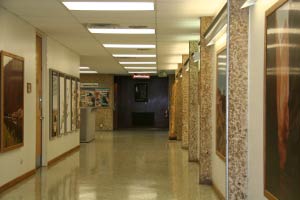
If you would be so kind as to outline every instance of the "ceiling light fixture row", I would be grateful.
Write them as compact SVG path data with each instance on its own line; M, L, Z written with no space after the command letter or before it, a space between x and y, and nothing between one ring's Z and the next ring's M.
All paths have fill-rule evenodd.
M64 5L70 10L75 10L80 11L78 10L85 11L154 11L154 3L152 2L78 2L74 1L76 2L63 2Z

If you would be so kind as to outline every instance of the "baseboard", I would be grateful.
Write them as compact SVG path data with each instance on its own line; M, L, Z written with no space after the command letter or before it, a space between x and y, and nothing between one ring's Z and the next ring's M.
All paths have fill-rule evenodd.
M54 165L65 158L66 157L75 152L79 150L80 149L80 145L77 146L64 153L59 156L58 156L55 158L49 161L48 162L48 167L50 167Z
M225 200L225 198L221 192L216 186L213 182L212 185L212 187L215 192L220 200Z
M37 169L34 169L16 178L1 186L0 187L0 193L1 193L6 190L14 186L25 179L35 174L36 170Z

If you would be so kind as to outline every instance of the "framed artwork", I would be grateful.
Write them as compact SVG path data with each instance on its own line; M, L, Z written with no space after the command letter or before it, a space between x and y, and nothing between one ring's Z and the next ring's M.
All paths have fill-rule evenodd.
M95 88L81 88L80 93L80 106L83 107L95 107Z
M72 81L72 107L71 105L72 109L71 117L72 121L72 131L76 130L77 116L77 88L76 79L73 78Z
M60 110L59 121L60 119L59 123L60 131L59 130L60 135L66 133L66 121L65 123L66 117L65 118L66 114L65 97L65 86L66 88L65 80L65 76L64 74L60 74L59 89L59 102L60 107L59 112Z
M300 0L280 0L266 12L265 49L265 82L264 115L264 148L265 170L264 174L265 182L265 196L269 199L295 200L300 198L300 102L300 47L300 37L299 33L300 21L300 11L294 8L300 3Z
M226 156L226 81L227 59L227 53L226 48L224 48L219 51L218 50L217 57L216 82L216 136L216 153L221 159L225 160Z
M1 151L6 151L14 149L23 146L24 142L24 58L2 51L1 54L1 104Z
M135 102L148 102L148 84L146 83L139 83L135 84Z
M109 107L109 95L110 89L108 88L99 88L95 89L95 106L98 107Z
M59 99L59 72L51 70L50 71L50 125L50 139L55 137L59 135L59 130L60 132L59 125L59 106L60 108Z
M66 105L65 103L66 109L66 133L71 132L72 130L72 118L71 113L72 109L71 105L72 107L72 88L71 83L72 85L71 79L70 77L66 77Z
M78 115L76 116L77 118L76 128L79 129L80 129L80 80L78 79L76 83L77 83L77 89L76 87L77 91L77 99L76 103L77 101L77 107L76 105L77 109L77 113L76 114Z

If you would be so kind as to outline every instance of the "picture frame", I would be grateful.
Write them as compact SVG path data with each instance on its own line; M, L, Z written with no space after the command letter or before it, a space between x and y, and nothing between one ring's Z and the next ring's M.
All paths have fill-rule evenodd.
M1 152L5 152L24 146L24 99L25 93L24 62L24 58L5 51L0 51L1 63L1 114L0 118L1 122ZM17 96L20 98L15 98Z
M65 96L65 89L66 85L65 76L64 74L60 73L59 91L60 93L59 97L60 107L60 111L59 120L60 118L59 125L60 128L59 135L60 136L66 133L66 115Z
M65 78L66 82L65 91L65 97L66 99L65 104L66 110L65 114L66 128L66 133L70 133L72 130L72 106L71 108L72 104L72 81L71 77L66 75Z
M81 106L80 99L81 99L80 94L81 96L80 92L81 88L80 90L80 79L77 79L76 85L77 85L76 89L77 87L77 109L76 116L77 114L76 119L77 117L76 129L80 129L80 104Z
M71 108L72 108L71 115L72 126L71 126L72 131L75 131L76 130L77 118L77 87L76 78L72 78L71 81L71 87L72 99L71 103L72 101Z
M264 135L264 196L270 200L289 199L298 199L300 195L299 186L300 188L300 176L298 172L300 165L297 161L300 156L300 151L296 148L300 146L298 138L300 134L297 130L299 125L298 116L300 113L300 106L298 106L299 99L298 95L300 87L300 80L298 71L299 55L300 51L299 48L294 48L293 45L299 45L300 36L297 34L289 34L286 30L298 29L298 24L295 18L299 18L298 12L291 10L289 4L296 1L290 0L279 0L265 12L265 18L264 77L264 125L263 129Z
M216 146L215 144L216 153L224 162L226 158L226 96L227 86L226 82L227 82L226 78L227 74L227 60L226 56L227 52L226 45L219 50L217 51L216 58L216 112L216 132L215 130L216 136L216 140L215 138Z
M134 86L135 102L148 102L148 83L136 83Z
M60 92L60 73L57 71L50 69L49 72L49 78L50 82L49 87L49 93L50 97L49 106L49 120L50 118L49 125L50 139L52 139L60 135L60 94L59 96Z

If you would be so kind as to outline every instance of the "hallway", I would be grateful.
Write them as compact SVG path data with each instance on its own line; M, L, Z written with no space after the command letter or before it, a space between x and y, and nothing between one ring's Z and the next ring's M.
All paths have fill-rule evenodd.
M118 132L98 132L95 141L85 144L81 144L80 150L49 168L44 168L28 179L13 187L0 195L0 200L11 200L16 199L31 200L48 199L50 200L59 199L110 200L190 200L213 200L217 199L211 187L198 184L198 164L190 163L187 162L188 158L187 151L181 149L181 143L166 140L168 136L167 132L139 131L120 131Z

